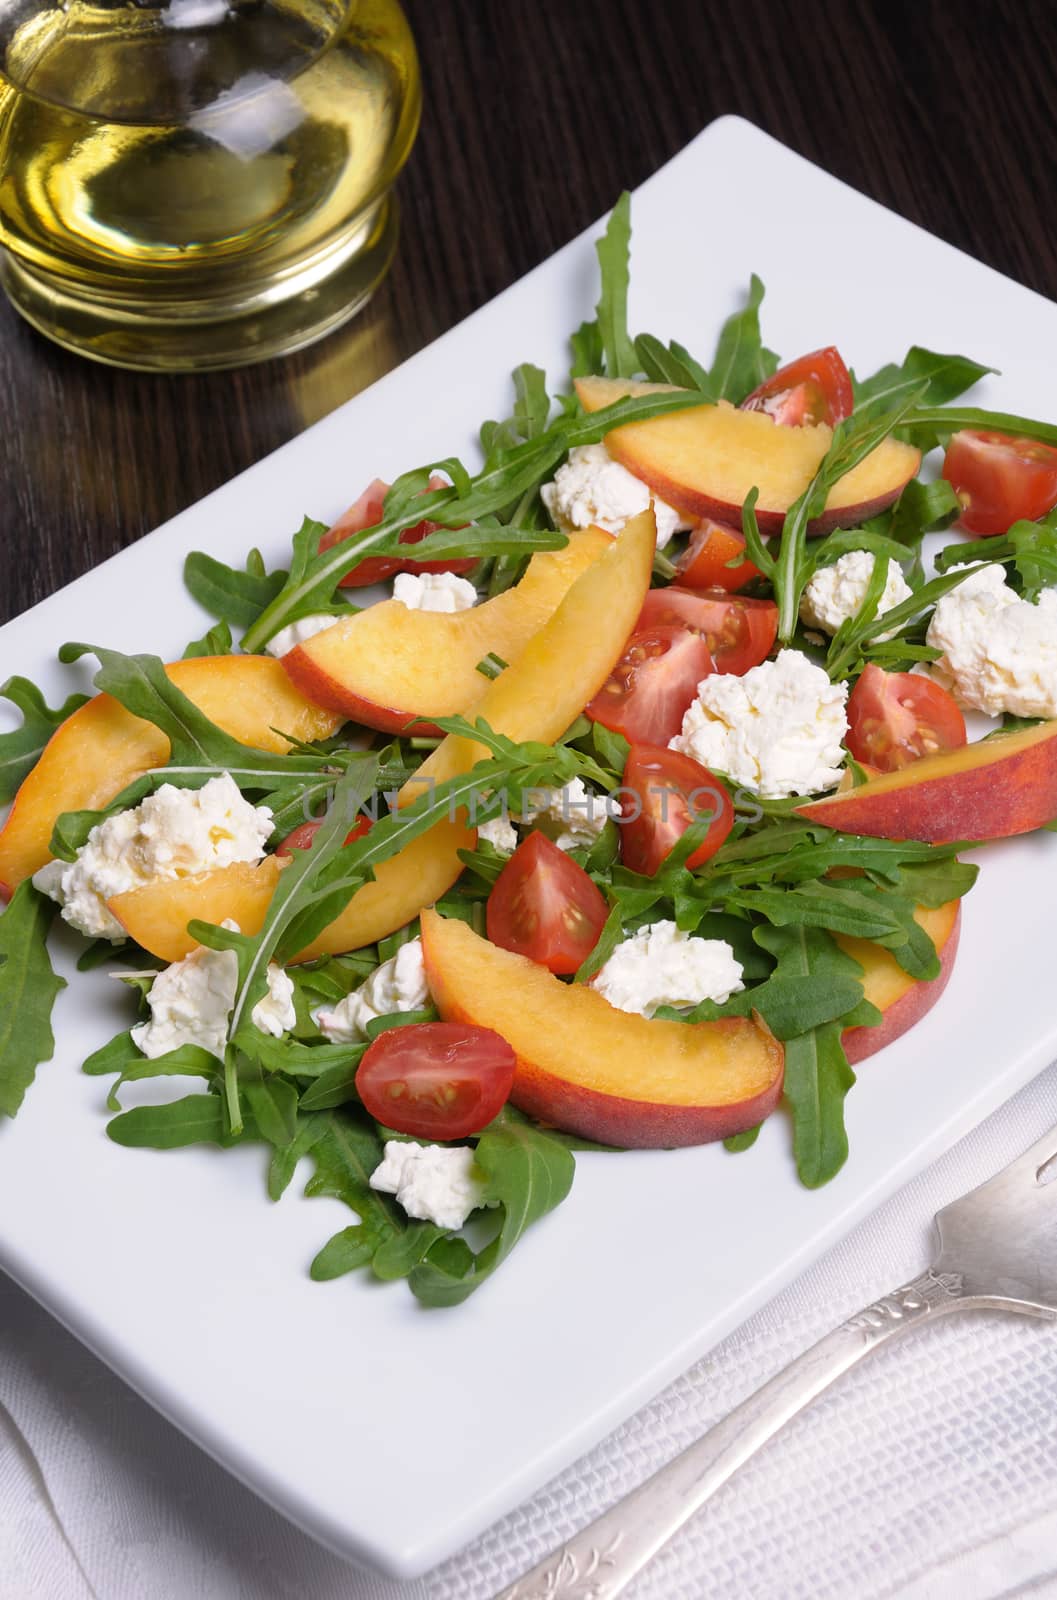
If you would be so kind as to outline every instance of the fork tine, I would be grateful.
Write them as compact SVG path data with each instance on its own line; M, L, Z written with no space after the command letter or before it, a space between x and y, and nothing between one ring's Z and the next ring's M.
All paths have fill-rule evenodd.
M964 1294L980 1304L1006 1305L1014 1301L1020 1309L1054 1318L1057 1314L1057 1182L1039 1181L1039 1175L1057 1161L1057 1129L1051 1129L993 1178L944 1207L935 1217L941 1245L937 1268L957 1278Z
M1032 1181L1038 1181L1038 1175L1057 1155L1057 1128L1053 1128L1046 1133L998 1175L1000 1177L1008 1175L1022 1179L1030 1173Z

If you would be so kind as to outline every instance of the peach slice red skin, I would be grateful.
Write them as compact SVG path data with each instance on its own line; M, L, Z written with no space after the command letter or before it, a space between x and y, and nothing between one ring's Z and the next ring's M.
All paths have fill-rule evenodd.
M691 518L710 518L740 527L743 500L754 485L761 490L755 514L763 534L780 534L786 510L807 487L833 436L826 426L781 427L763 412L742 411L724 403L707 405L616 428L604 439L609 453L664 500ZM833 487L823 513L809 524L811 534L824 534L836 527L855 526L891 505L920 468L920 451L889 437ZM625 395L670 391L671 386L590 377L576 380L576 391L587 412L594 412Z
M874 778L858 787L797 808L797 815L850 834L943 843L996 839L1030 831L1057 817L1057 719L1030 728L1002 734L960 748L920 758L899 771Z
M694 1024L646 1018L617 1010L589 985L564 984L541 965L489 943L467 926L426 910L422 917L423 950L430 989L444 1019L491 1027L513 1047L518 1062L511 1102L544 1123L600 1142L634 1148L674 1147L710 1142L750 1128L770 1114L782 1094L784 1048L757 1019L739 1017Z
M482 692L486 682L476 668L490 652L509 664L517 660L531 637L543 626L574 582L612 543L612 536L597 527L572 532L564 549L536 554L519 584L471 609L448 614L412 610L395 600L384 601L333 625L282 656L282 665L299 690L316 704L331 708L366 726L389 732L441 733L431 718L459 714Z

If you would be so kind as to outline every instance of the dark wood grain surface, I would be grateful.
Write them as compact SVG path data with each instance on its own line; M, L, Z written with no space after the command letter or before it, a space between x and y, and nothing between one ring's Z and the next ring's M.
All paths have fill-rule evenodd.
M0 310L0 622L128 544L304 428L486 301L603 213L622 187L637 184L721 113L738 112L869 195L1046 295L1057 298L1057 178L1055 174L1057 10L1052 3L980 4L970 0L535 0L405 0L422 52L426 107L421 135L401 185L405 232L393 272L367 311L348 327L301 355L236 372L198 378L127 375L66 355L27 329L4 303ZM822 234L819 248L841 248Z

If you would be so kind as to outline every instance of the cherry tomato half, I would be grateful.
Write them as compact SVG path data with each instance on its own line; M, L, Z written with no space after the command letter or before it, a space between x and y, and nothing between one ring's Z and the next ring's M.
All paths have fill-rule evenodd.
M1003 535L1018 519L1037 520L1057 504L1057 449L1032 439L991 432L964 430L952 435L944 460L943 477L951 484L961 504L960 526L977 536Z
M845 744L856 760L886 774L901 769L923 756L964 746L967 740L964 718L952 696L941 686L923 675L910 673L888 673L872 662L865 668L849 699L847 710L849 730Z
M766 412L780 426L793 426L827 424L831 427L852 414L854 399L849 371L836 348L831 346L807 354L781 368L747 397L741 404L742 409Z
M514 1079L517 1058L506 1040L492 1030L464 1023L431 1022L392 1027L384 1031L368 1046L357 1069L355 1081L358 1094L369 1114L383 1125L417 1138L459 1140L481 1130L495 1117L508 1098Z
M561 975L574 974L597 943L608 913L607 901L582 867L536 829L517 848L493 885L486 907L487 937L497 946L519 953Z
M704 635L679 624L641 626L641 621L604 685L584 710L587 717L623 735L630 741L663 744L680 732L685 711L695 698L698 683L716 669Z
M275 854L279 857L289 857L293 850L306 850L310 848L322 823L322 819L305 821L289 833L276 848ZM346 837L344 843L348 845L368 832L372 824L368 816L360 816Z
M678 625L705 636L717 673L742 675L769 655L777 636L779 611L773 601L731 596L722 590L700 592L674 586L649 590L636 626L637 630ZM660 738L647 738L647 742L660 743Z
M694 532L685 551L675 564L683 583L693 588L717 587L732 593L762 575L757 567L747 559L740 560L737 566L729 567L727 563L745 555L745 540L739 531L725 524L706 518Z
M421 561L395 556L372 557L368 555L340 580L341 588L361 587L383 581L400 572L433 573L448 571L455 573L466 573L476 564L472 557L438 561ZM358 499L321 538L319 546L320 552L333 547L351 534L372 526L382 520L384 501L390 485L376 478ZM416 544L438 528L438 524L425 520L401 532L399 539L400 544ZM429 490L449 487L446 480L434 474L429 483Z
M647 744L632 744L623 776L623 789L628 792L622 804L624 817L620 832L621 860L628 869L652 877L696 818L709 813L713 818L703 842L689 857L686 865L693 871L714 855L730 833L734 822L733 805L725 788L707 768L683 753Z

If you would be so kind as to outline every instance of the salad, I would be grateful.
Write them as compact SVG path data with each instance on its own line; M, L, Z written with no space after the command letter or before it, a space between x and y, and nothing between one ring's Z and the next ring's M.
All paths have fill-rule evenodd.
M802 1183L824 1185L848 1158L843 1109L857 1063L906 1031L939 1000L956 958L963 900L981 868L959 858L966 847L1052 825L1057 814L1057 425L967 407L960 399L990 368L922 348L862 379L829 346L785 363L762 343L758 278L705 364L684 345L628 331L630 202L621 198L598 245L601 285L596 313L573 333L571 371L556 395L536 365L516 369L511 416L482 425L479 468L451 457L372 484L331 528L307 517L277 569L254 549L239 569L199 551L185 563L188 590L216 622L175 661L69 641L59 659L95 658L95 690L53 709L24 677L2 686L22 725L0 736L0 801L13 801L0 838L0 1115L14 1116L53 1047L51 929L61 919L85 939L79 966L128 989L128 1025L83 1064L109 1079L107 1134L120 1145L158 1149L258 1142L267 1153L267 1193L277 1200L306 1156L314 1169L306 1192L342 1199L353 1215L311 1263L317 1280L365 1269L434 1306L459 1304L501 1265L526 1229L569 1194L577 1152L722 1142L744 1152L766 1117L782 1110ZM149 1078L194 1080L159 1103L126 1104Z

